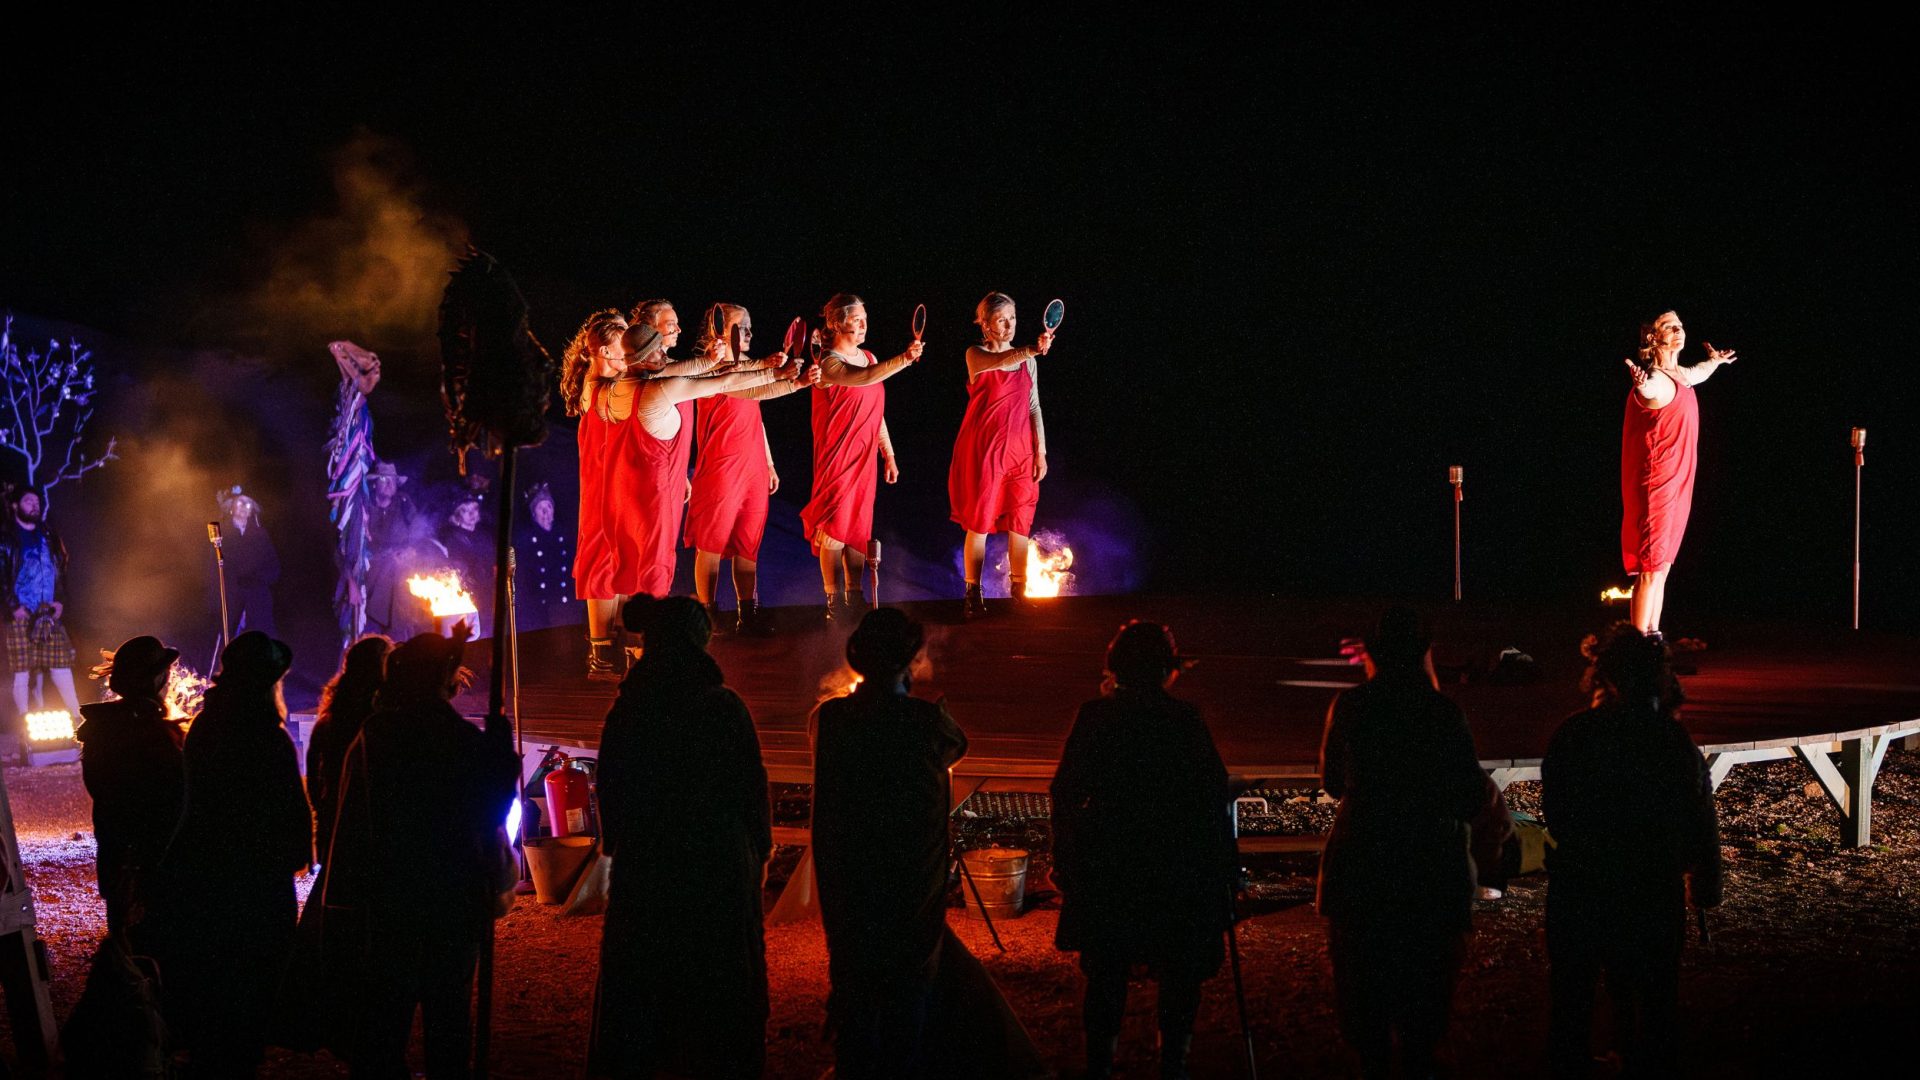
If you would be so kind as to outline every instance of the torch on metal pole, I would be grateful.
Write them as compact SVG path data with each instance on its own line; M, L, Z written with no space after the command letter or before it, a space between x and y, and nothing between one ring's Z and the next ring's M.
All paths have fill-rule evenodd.
M221 632L219 644L215 651L216 658L230 640L231 625L224 569L222 527L218 521L212 521L207 523L207 534L215 556L221 614Z
M1453 494L1453 529L1454 565L1453 598L1456 602L1462 600L1461 508L1463 500L1463 466L1454 465L1448 467L1448 478Z
M510 673L511 677L509 703L513 724L514 746L516 756L521 759L524 767L524 751L518 703L520 684L520 674L518 656L517 600L517 551L510 545L507 550L507 570L506 593L508 599L507 616ZM516 793L516 800L521 799L520 795Z
M875 538L870 540L867 560L872 572L872 590L870 594L872 598L872 607L877 608L881 605L880 594L880 573L882 557L882 542Z
M1856 486L1855 501L1852 591L1853 612L1852 629L1860 629L1861 543L1861 535L1864 453L1866 429L1857 427L1851 430L1850 442L1853 449Z

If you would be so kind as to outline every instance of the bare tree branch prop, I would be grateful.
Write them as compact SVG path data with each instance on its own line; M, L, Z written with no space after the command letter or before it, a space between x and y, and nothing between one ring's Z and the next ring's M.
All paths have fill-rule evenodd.
M24 354L13 333L13 316L9 312L0 326L0 387L7 399L0 411L0 447L21 456L26 482L47 492L64 481L75 480L115 459L117 440L110 436L104 450L90 458L85 450L87 430L94 413L93 400L97 392L91 352L76 339L50 340L44 353L29 347Z

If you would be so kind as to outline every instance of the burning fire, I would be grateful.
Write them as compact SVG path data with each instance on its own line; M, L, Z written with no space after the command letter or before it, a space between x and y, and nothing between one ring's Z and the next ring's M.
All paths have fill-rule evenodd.
M202 676L187 665L176 661L171 670L164 690L162 699L168 719L174 721L189 721L200 712L205 691L212 685L211 680Z
M478 613L471 595L464 590L461 578L457 571L449 569L433 575L413 575L408 578L407 585L412 595L429 601L431 615L436 618Z
M1634 592L1633 586L1623 588L1616 586L1610 586L1601 593L1600 597L1603 602L1620 602L1629 601L1633 598Z
M849 696L863 683L863 677L852 671L850 667L842 665L839 669L821 679L818 690L818 701L824 701L832 698Z
M1068 590L1074 575L1070 572L1074 558L1071 548L1057 537L1050 538L1054 543L1045 545L1040 537L1035 537L1029 545L1026 563L1025 595L1029 598L1047 598L1060 596Z

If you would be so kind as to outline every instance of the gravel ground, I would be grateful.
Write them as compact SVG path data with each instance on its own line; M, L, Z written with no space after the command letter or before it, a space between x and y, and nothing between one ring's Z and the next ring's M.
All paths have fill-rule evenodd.
M1797 762L1737 767L1719 794L1729 874L1726 905L1713 915L1713 942L1689 946L1681 994L1692 1034L1687 1072L1704 1076L1838 1075L1873 1064L1882 1045L1893 1046L1920 999L1920 753L1891 751L1876 789L1876 844L1860 851L1838 848L1838 816ZM1341 1076L1354 1071L1333 1024L1323 924L1311 913L1312 860L1278 857L1257 862L1239 938L1257 1052L1269 1076ZM575 1076L582 1064L599 918L564 919L527 897L499 924L495 1073L503 1077ZM1457 1001L1449 1053L1460 1076L1527 1075L1540 1071L1547 1011L1545 954L1540 931L1547 882L1534 876L1515 880L1505 900L1481 905ZM52 968L55 1010L63 1020L79 995L88 955L105 928L93 887L88 805L75 765L5 771ZM1007 953L997 954L983 924L951 911L957 934L980 955L1051 1062L1070 1071L1079 1060L1078 975L1071 958L1051 948L1056 912L1044 905L998 927ZM770 1076L816 1080L831 1060L819 1031L827 988L824 945L817 924L770 927L766 938L774 1009L768 1030ZM1230 977L1224 972L1208 985L1194 1052L1195 1076L1237 1077L1241 1051ZM961 822L969 841L1028 845L1042 875L1047 837L1040 804L1015 800ZM1121 1064L1128 1076L1153 1076L1151 990L1142 987L1130 1004ZM1330 811L1301 792L1268 792L1275 827L1323 828ZM275 1052L263 1074L282 1078L345 1075L336 1062ZM1538 810L1536 785L1518 784L1508 794L1515 809ZM775 878L788 874L799 852L785 848L776 857ZM779 791L789 817L805 791Z

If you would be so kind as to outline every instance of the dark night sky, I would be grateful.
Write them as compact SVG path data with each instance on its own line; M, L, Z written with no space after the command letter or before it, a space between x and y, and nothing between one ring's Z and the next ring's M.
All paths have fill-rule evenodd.
M1486 27L1463 21L1339 23L1279 14L1068 21L1030 11L909 24L897 14L785 24L487 17L470 26L394 17L349 25L91 28L10 46L0 305L156 345L238 347L313 367L316 332L373 339L402 388L425 393L432 354L415 335L232 317L303 223L335 211L331 156L365 130L435 219L454 222L518 274L555 352L587 310L662 293L689 312L722 295L751 305L765 329L845 288L868 296L882 356L902 345L912 303L933 307L932 358L962 348L972 302L989 287L1013 292L1031 318L1048 295L1068 298L1070 318L1043 380L1054 472L1041 512L1119 498L1145 519L1149 586L1443 594L1449 582L1447 464L1467 465L1470 585L1483 594L1580 598L1617 579L1619 366L1640 317L1676 306L1699 341L1738 347L1742 360L1703 388L1703 471L1673 603L1746 605L1764 584L1784 587L1780 605L1831 622L1845 613L1851 486L1848 426L1872 429L1868 550L1881 612L1911 624L1920 608L1920 574L1904 522L1920 519L1907 320L1915 286L1913 201L1894 164L1913 154L1912 75L1867 26L1565 21ZM949 355L889 383L889 412L909 475L881 515L919 521L929 551L946 542L942 480L963 397ZM786 474L803 476L804 418L768 410Z

